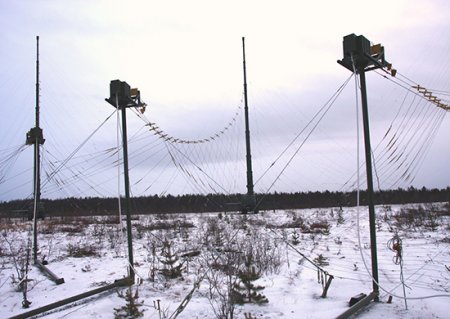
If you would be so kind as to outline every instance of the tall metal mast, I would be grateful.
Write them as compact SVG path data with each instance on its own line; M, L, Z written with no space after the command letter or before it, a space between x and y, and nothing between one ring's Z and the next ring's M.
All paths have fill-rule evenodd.
M40 91L39 82L39 36L36 36L37 47L36 64L36 95L35 118L35 127L28 132L26 136L26 144L30 145L34 145L34 180L33 191L34 195L33 214L33 257L35 264L37 261L37 253L38 249L37 238L37 223L38 213L40 209L40 197L41 193L40 184L40 145L44 144L45 140L43 137L43 132L39 125L39 114L40 110L39 89Z
M385 59L384 47L379 44L375 45L371 45L370 41L361 35L350 34L344 37L343 42L343 51L344 55L343 59L337 62L349 70L358 74L360 78L363 122L365 149L366 172L367 182L367 200L369 212L369 220L370 236L373 285L373 293L374 300L378 301L379 290L378 267L376 235L376 220L374 204L373 191L372 162L370 139L369 119L365 73L368 71L386 67L390 70L391 66Z
M39 127L39 117L40 107L39 84L40 86L39 79L39 36L36 36L37 53L36 54L36 105L35 109L36 113L35 118L36 116L36 127Z
M249 117L248 107L247 86L246 66L245 49L245 37L242 37L243 59L243 64L244 86L244 102L245 124L246 152L247 176L247 196L244 203L244 211L255 210L256 202L254 194L254 189L252 168L251 149L250 140Z
M37 258L38 253L37 230L37 218L43 217L39 215L44 213L41 202L41 198L40 159L40 145L44 144L45 140L43 137L43 131L40 127L40 123L39 119L40 115L40 92L39 69L39 36L36 36L37 45L36 66L36 95L35 118L35 127L28 132L26 136L26 145L34 145L34 180L33 191L34 195L33 212L33 260L35 265L42 271L47 274L48 277L58 285L64 283L64 278L60 278L49 269L41 262Z
M139 89L131 88L125 81L115 80L110 81L110 97L105 99L109 103L121 111L122 119L122 136L123 154L124 176L125 198L126 223L127 227L128 248L129 270L129 279L133 284L135 280L134 261L132 239L132 230L130 204L130 186L129 179L128 156L127 133L126 113L126 109L131 107L145 109L146 103L141 102Z

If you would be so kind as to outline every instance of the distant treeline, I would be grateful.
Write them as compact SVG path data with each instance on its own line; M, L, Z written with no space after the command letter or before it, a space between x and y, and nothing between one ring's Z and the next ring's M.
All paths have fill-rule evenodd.
M231 195L210 194L206 195L153 196L141 197L135 197L131 199L131 214L185 213L194 212L220 212L240 210L243 196L236 194ZM273 193L265 195L256 194L256 200L259 204L258 209L263 210L313 208L335 207L356 206L356 192L332 192L328 191L320 192L315 192L283 193ZM47 199L42 200L46 216L66 216L105 215L116 214L118 210L118 198L113 198L86 197L84 198L68 198L51 200ZM410 188L406 189L389 190L376 192L374 198L376 204L394 204L440 202L450 202L450 187L443 189ZM33 205L32 200L14 200L6 202L0 202L0 217L10 217L24 215ZM360 194L360 205L366 205L367 194L364 190ZM125 204L122 199L122 210Z

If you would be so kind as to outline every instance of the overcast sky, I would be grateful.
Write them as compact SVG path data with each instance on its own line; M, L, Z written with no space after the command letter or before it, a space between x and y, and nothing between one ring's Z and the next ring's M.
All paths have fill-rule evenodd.
M51 162L64 160L114 109L103 100L109 95L109 81L118 78L140 89L142 98L149 104L145 116L174 138L203 139L218 132L231 121L233 125L219 140L196 148L192 145L170 146L147 131L143 122L129 110L129 135L140 140L130 146L133 186L135 195L174 193L214 192L202 184L213 183L218 191L245 192L244 137L242 114L242 36L246 38L247 71L255 181L352 73L335 62L342 57L342 37L351 33L362 34L372 42L384 44L387 59L403 76L434 91L440 99L448 104L450 91L450 6L444 1L189 1L12 1L0 0L0 91L2 98L0 125L0 160L24 142L26 132L34 126L36 35L40 36L41 125L46 139L44 155L44 174L52 171ZM374 155L380 166L379 187L447 187L450 180L448 137L450 133L449 118L441 111L419 111L437 108L431 103L418 104L419 97L372 71L367 77L373 148L381 143ZM273 187L271 191L349 190L347 182L356 169L355 82L351 80L332 108ZM43 188L43 197L80 196L113 196L117 189L117 180L106 176L118 174L112 160L94 164L104 149L116 146L116 125L114 116L80 151L86 161L69 161L71 169ZM0 200L28 197L32 191L32 149L25 149L14 163L1 169ZM398 131L403 130L406 165L411 162L415 178L397 182L396 170L383 156L383 137L397 114ZM255 186L256 191L265 192L305 138L306 132ZM63 184L94 167L95 174L84 177L83 182L66 188ZM425 141L421 138L439 117L440 128ZM414 163L415 152L406 154L415 142L426 145ZM399 121L407 108L419 108L408 121ZM110 170L100 171L105 164L110 163ZM199 167L209 175L201 174Z

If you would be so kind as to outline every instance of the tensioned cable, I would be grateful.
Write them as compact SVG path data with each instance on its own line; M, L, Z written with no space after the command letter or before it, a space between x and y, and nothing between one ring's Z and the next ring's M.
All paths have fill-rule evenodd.
M229 194L229 192L223 187L207 173L199 166L195 163L186 155L182 152L173 144L169 142L169 146L170 145L180 154L186 159L195 167L202 173L210 180L227 194Z
M432 132L432 137L430 134L429 141L430 142L424 142L424 143L426 150L427 151L423 151L419 156L422 157L417 161L413 170L415 169L418 170L422 164L425 159L425 155L428 151L431 146L438 131L440 127L441 126L445 116L445 114L443 114L441 119L440 119L438 124L436 125L433 134Z
M438 107L447 111L449 111L450 109L449 105L442 103L440 99L439 99L433 94L433 90L429 90L426 88L418 84L414 81L407 78L409 83L394 76L390 73L382 69L382 71L386 73L391 75L391 77L387 77L387 76L380 73L379 71L374 71L381 76L406 89L410 91L424 99L434 104ZM396 72L401 76L406 78L406 77ZM397 83L401 82L404 84Z
M165 172L171 163L170 161L167 161L166 165L163 168L158 175L159 176L156 176L150 184L150 185L145 188L142 193L143 194L151 188L159 179ZM163 157L156 163L154 167L155 167L161 163L166 157ZM151 170L150 170L142 177L144 178L149 174ZM140 182L139 180L138 182Z
M152 157L156 155L164 149L164 141L160 140L161 139L156 139L153 143L148 143L137 151L132 152L130 156L129 157L129 161L134 160L134 164L130 166L130 171L141 164L145 162ZM154 152L149 155L146 155L151 149ZM146 156L141 159L140 158L140 157L145 155ZM115 164L118 165L118 163Z
M205 188L204 189L205 185L200 181L202 180L198 181L197 180L194 175L190 173L190 171L185 168L175 157L167 146L167 151L173 164L175 165L175 167L181 171L181 173L187 176L187 182L195 189L201 193L202 193L206 194L207 192ZM213 191L215 192L214 188Z
M100 174L104 171L108 170L110 165L103 165L100 163L109 159L113 159L115 155L121 155L117 154L120 150L120 145L118 150L117 147L109 148L107 150L97 153L101 156L107 155L107 158L102 159L97 163L92 166L86 168L82 168L75 173L70 167L74 167L73 159L78 157L72 157L72 165L67 165L64 167L72 172L73 177L65 179L63 183L66 185L69 183L71 183L70 180L80 179L88 184L89 188L95 191L98 186L103 184L115 178L113 177L100 183L93 183L96 185L91 185L87 180L83 180L82 176L87 177L92 176L95 174ZM113 165L119 167L120 161L114 160ZM77 163L74 165L79 165L83 163ZM83 159L80 155L78 158ZM55 161L55 163L59 163L59 161ZM78 190L82 193L80 189ZM140 150L146 150L145 149Z
M21 145L12 146L5 149L1 149L0 152L0 154L6 154L5 157L5 159L2 159L0 156L0 163L1 163L5 160L6 160L13 154L25 146L27 146L27 144L19 144Z
M403 99L399 109L396 114L394 118L391 122L385 134L382 139L377 145L374 149L374 151L378 151L377 150L381 145L391 131L396 120L400 114L403 107L404 106L409 92L407 91ZM344 183L340 189L341 192L351 181L352 181L356 174L356 170L349 179ZM400 128L399 127L395 133L394 131L394 137L389 141L388 145L390 145L392 140L395 136ZM356 180L349 187L348 189L352 189L355 186ZM387 151L382 151L382 155L385 152ZM360 165L362 166L365 164L363 163ZM401 122L403 122L403 121L405 117L404 117ZM381 165L383 164L382 162Z
M393 169L395 173L399 171L403 165L411 165L414 163L416 156L408 163L407 163L413 153L417 152L420 153L423 147L422 145L417 151L417 146L423 137L425 142L430 132L434 131L434 126L437 124L436 119L437 112L429 117L424 113L422 120L419 120L420 113L413 122L406 125L410 128L401 137L399 136L396 141L398 145L390 153L387 159L383 162L387 168L385 172L381 175L387 175ZM415 138L420 130L418 129L421 128L422 134L416 138ZM435 110L428 108L430 112ZM412 132L411 132L414 128L416 129ZM401 181L402 177L398 180ZM393 143L391 147L392 149Z
M71 159L71 165L66 165L64 169L70 172L72 176L65 178L60 178L60 183L64 185L64 187L73 186L79 190L80 194L86 193L76 185L76 181L80 181L86 184L89 189L101 196L105 195L98 191L98 187L113 180L115 178L117 184L118 177L115 175L101 182L89 179L95 175L105 177L109 175L102 173L109 170L111 165L111 160L113 160L113 166L120 166L115 159L114 161L114 156L121 156L116 147L105 150L99 153L102 157L98 158L98 155L85 161L86 164L90 164L95 158L100 159L92 165L84 167L83 162L74 163L75 156ZM117 195L117 187L116 192L112 191L111 196L116 197ZM50 162L49 164L52 166L51 171L56 167ZM63 174L62 169L58 175ZM54 181L59 178L56 175ZM47 187L47 192L50 190ZM59 161L55 161L57 164Z
M119 163L121 158L119 148L124 146L120 144L120 137L122 134L120 127L119 103L118 102L118 94L116 94L116 118L117 122L116 127L116 134L117 156L117 160L118 164L117 167L117 189L118 211L119 218L120 236L120 240L122 245L123 243L123 231L122 218L121 197L121 187L120 178L121 174L120 173L121 171Z
M423 263L423 265L417 269L411 274L405 279L407 280L411 278L428 265L427 263ZM431 260L436 257L443 253L441 252L443 251L439 251L432 257L430 257ZM399 287L402 283L401 282L397 284L392 290L393 291ZM386 294L389 294L389 292L386 292ZM414 281L417 282L417 281L418 280ZM410 299L409 297L408 299Z
M398 286L393 289L394 290L389 291L381 286L373 277L368 268L362 249L360 231L360 226L359 222L360 218L359 213L359 206L357 206L357 230L358 244L361 257L366 270L372 281L376 283L379 288L389 295L400 299L411 300L417 300L428 299L432 298L445 297L449 298L450 294L440 294L432 295L417 297L406 297L397 295L392 293ZM419 268L416 272L420 270L422 268ZM357 200L358 202L359 200L359 195ZM426 264L424 264L423 268Z
M415 178L414 170L417 170L424 159L428 149L430 148L435 137L443 121L445 114L441 114L443 115L439 118L437 120L433 127L430 129L428 134L425 138L422 144L410 163L404 172L401 178L405 177L406 182L409 178L412 182ZM413 177L410 176L413 175Z
M350 235L351 234L350 229L352 227L351 225L348 227L344 227L346 228L342 231L338 233L334 233L333 235L335 236L339 236L343 233L346 233L345 237L348 237L345 239L349 244L351 243L355 243L356 245L356 242L349 240L348 235ZM417 261L414 256L411 256L412 260L408 260L408 262L411 268ZM337 269L336 266L334 267L327 267L333 272L337 272L335 271L341 272L342 270ZM427 262L423 263L422 267L414 272L415 273L416 273L426 266L427 266L431 265ZM354 273L353 269L349 271L345 271L343 272ZM356 216L351 216L353 217L349 217L345 220L348 220L352 218L356 218ZM437 254L442 254L445 252L441 251ZM429 275L429 270L427 273L427 277L431 277ZM442 278L438 277L437 276L437 280L441 279L442 281ZM388 222L390 221L387 221L389 226L393 226ZM411 274L408 278L408 279L412 277L412 275ZM419 245L423 245L423 243L419 243L421 244L416 244ZM439 271L440 275L443 271ZM413 284L409 283L410 287ZM395 290L398 286L392 289ZM358 256L360 253L358 249L358 251ZM342 268L340 265L338 268ZM429 259L432 260L432 258Z
M206 138L202 139L191 140L187 140L180 138L176 138L172 136L165 132L154 123L150 122L142 113L135 111L135 114L145 122L149 129L152 133L165 141L173 143L186 144L197 144L211 142L225 134L234 124L238 116L240 115L242 107L243 106L239 105L231 120L220 130Z
M224 128L209 137L204 139L192 140L186 140L170 136L160 129L155 123L151 123L142 113L135 111L135 114L145 122L149 126L151 132L173 148L199 170L202 174L206 176L208 180L212 181L213 184L207 182L210 188L215 192L216 192L214 185L216 185L226 193L230 193L226 189L215 180L203 169L193 161L190 157L174 145L177 144L200 144L210 142L216 140L227 132L234 124L236 122L242 108L241 105L239 105L233 117ZM197 180L187 169L183 167L182 163L180 161L179 165L175 165L176 167L181 168L182 172L191 179L195 181L196 185L200 183L206 186L201 179ZM171 154L172 161L175 157L175 154ZM218 152L214 152L215 155Z
M185 175L195 182L199 187L202 183L206 188L206 186L201 179L197 180L192 173L190 173L188 169L182 165L181 161L176 161L175 158L176 158L175 153L170 151L169 146L173 149L191 164L202 174L207 177L207 179L213 183L212 185L208 183L209 188L210 188L216 193L218 192L213 185L217 185L221 190L227 194L229 194L229 192L203 169L198 165L187 155L178 148L175 144L195 144L208 142L214 140L224 134L232 125L236 120L239 114L238 110L232 119L225 128L211 138L200 140L194 141L190 141L179 139L170 138L166 136L163 136L158 133L157 134L164 142L170 155L172 161L175 165L175 167L179 168L183 173ZM147 121L142 115L137 112L136 113L142 120ZM241 109L240 105L237 110Z
M389 153L389 157L383 160L378 168L380 171L393 163L397 162L402 157L407 158L402 161L402 166L414 151L415 147L409 150L408 154L397 154L397 151L400 146L393 146L399 143L400 136L408 135L412 129L412 125L402 125L406 119L411 122L413 114L410 114L410 109L408 109L399 125L398 129L391 137L388 144L378 157L380 163L380 155L382 159ZM427 90L405 76L397 72L397 74L406 79L405 81L397 77L393 77L391 73L383 69L380 71L375 69L375 73L399 86L412 94L416 97L437 105L442 109L446 110L435 96L431 92L442 92L438 90ZM423 153L424 145L430 145L427 141L433 141L425 138L423 144L416 155L413 155L414 160L407 164L408 168L404 174L393 183L391 187L394 187L404 180L407 181L415 178L408 171L412 165L416 170L419 167L416 160L419 158L422 163L425 157ZM424 123L420 125L421 128L426 127L428 133L423 136L436 135L436 126L441 126L433 119L427 124ZM375 149L375 151L392 131L393 123L400 113L406 99L404 99L398 112L388 129L386 133ZM407 144L401 147L406 151L412 139L411 135ZM342 187L341 190L351 181L355 174L353 174ZM419 105L419 101L411 111L415 113ZM387 175L387 170L379 175L382 176ZM413 98L411 104L415 103ZM381 73L383 72L392 76ZM421 121L426 121L426 118Z
M359 160L359 124L359 105L358 90L357 77L355 76L355 93L356 97L357 121L357 172L358 170L357 179L357 204L356 208L357 212L357 220L356 222L357 230L358 246L363 263L366 270L372 281L382 290L392 296L400 299L409 300L417 300L433 298L442 297L450 297L450 294L440 294L418 297L406 297L393 294L392 292L385 289L380 285L379 281L375 280L367 265L362 249L360 231L360 201L360 194L359 169L360 165ZM354 74L356 74L356 68L352 57L353 66Z
M97 181L92 181L88 179L92 176L98 175L105 171L109 169L109 165L101 165L106 160L104 159L96 163L92 166L87 167L83 167L83 163L73 163L70 165L66 165L63 172L63 169L53 178L52 182L57 189L52 190L52 187L47 187L45 192L50 193L57 190L63 191L63 188L73 187L81 194L85 194L85 191L78 186L77 181L80 181L87 185L88 189L92 190L99 195L102 196L104 195L99 191L98 186L102 184ZM50 168L46 173L48 177L56 167L52 162L49 162ZM64 171L69 172L70 176L65 176ZM50 153L49 153L51 156L56 157Z
M319 110L313 118L316 118L323 110L323 114L319 117L317 121L311 129L310 131L296 150L287 162L263 195L259 200L257 204L255 209L260 205L262 201L272 188L279 179L284 172L309 138L321 121L331 108L334 104L334 103L340 95L350 80L353 75L353 73L339 88L336 93L333 94L332 98L328 100L326 104ZM311 120L308 124L308 127L312 122ZM305 131L305 127L301 132L301 133Z
M16 148L9 154L3 159L0 160L0 184L1 184L7 181L6 177L11 169L12 169L17 160L19 156L19 155L29 146L25 144L23 145L22 145L18 148Z
M53 188L49 184L46 189L46 193L51 193L56 191L55 187L60 191L70 186L74 186L81 195L86 193L76 185L76 181L80 181L86 184L89 189L92 190L99 195L102 196L103 194L98 191L98 186L105 183L104 182L100 183L98 181L92 182L88 178L96 174L100 174L105 171L109 169L109 165L101 165L105 160L100 159L100 161L89 167L85 167L75 168L76 165L82 165L82 163L77 163L70 165L66 165L65 169L69 171L70 175L71 176L65 177L64 173L65 172L61 170L58 175L53 177L52 182L54 183ZM62 162L58 160L52 161L54 162L49 161L48 164L50 167L49 171L45 171L48 178L51 174L56 168L55 164ZM108 156L109 151L101 154L107 154L109 159L115 153ZM45 151L54 158L57 158L47 150ZM101 167L97 169L96 167Z
M148 169L146 173L140 176L140 178L132 185L136 185L142 182L155 168L159 166L163 160L167 158L167 154L165 154L149 169ZM136 167L140 164L145 162L146 161L162 152L162 151L166 149L165 147L161 147L161 148L157 150L153 153L145 158L135 165Z
M276 163L285 153L296 141L313 121L319 116L320 112L321 112L326 108L329 103L332 105L337 98L348 83L353 75L352 73L349 77L338 89L326 102L304 127L294 138L285 148L269 167L265 170L261 176L254 182L254 186L261 180Z
M416 161L423 158L425 149L429 147L431 141L430 138L436 134L438 128L446 113L446 112L439 116L438 114L441 110L429 108L425 108L428 110L425 118L423 118L419 124L416 118L411 125L405 125L408 129L406 134L410 136L404 145L395 147L393 151L391 151L389 157L383 163L389 161L385 166L393 163L395 164L402 156L404 159L396 170L397 171L408 159L412 153L416 153L411 162L407 164L407 168L405 172L394 184L398 183L403 179L408 180L412 173L407 174L411 167L415 169L418 167ZM417 148L418 143L414 143L413 147L409 147L414 137L419 132L418 128L413 134L409 134L413 127L421 128L421 131L428 132L425 134L421 134L419 140L423 138L422 145ZM394 141L395 134L391 139L388 151L393 147L396 142L401 143L398 136ZM404 150L401 153L395 156L394 155L400 147ZM427 114L435 110L436 110L433 115L427 116ZM425 102L430 102L427 98ZM404 152L408 152L405 156ZM381 175L388 174L386 172ZM410 119L413 117L410 114ZM401 139L404 140L405 136ZM405 115L406 118L409 115ZM429 124L426 124L427 120ZM415 110L418 105L417 103Z
M319 270L328 275L331 275L329 272L316 263L304 254L293 245L286 240L281 237L278 237L278 239L280 239L285 242L288 246L301 256L307 261L311 264L318 270ZM269 228L269 230L275 234L277 236L279 236L275 230Z
M78 169L73 165L66 165L65 168L69 173L71 175L67 176L63 170L59 171L57 175L53 177L52 181L56 186L58 190L71 186L75 187L80 193L85 193L74 183L78 180L86 184L89 188L99 195L103 195L97 190L97 187L93 187L92 182L88 181L88 177L101 172L106 169L106 165L101 166L101 169L96 170L95 173L91 173L95 165L100 166L97 162L94 166L88 167L86 168L82 167ZM48 178L56 168L54 163L58 163L61 161L56 161L54 162L49 162L50 168L49 172L45 172ZM55 190L49 185L46 189L46 193L50 193ZM46 149L46 153L47 153L54 158L56 158L56 156L52 154ZM98 162L102 164L102 161Z
M67 157L47 178L43 185L43 187L57 174L82 147L87 143L110 118L114 115L116 111L114 110L94 131Z
M170 145L184 157L189 161L202 173L223 190L226 194L230 195L231 194L213 179L203 170L190 160L187 156L171 143L166 143L167 150L174 165L187 177L187 181L193 188L198 190L200 193L207 194L206 187L208 186L215 194L219 194L218 191L208 182L206 186L200 178L196 179L195 176L176 159L174 154L170 151L169 146ZM218 208L223 208L223 204L219 203L214 199L207 197L207 201L216 204Z
M13 179L22 175L27 174L34 168L30 167L26 169L4 180L4 182L8 182ZM29 181L26 181L21 184L14 187L8 187L8 190L2 193L2 195L4 195L13 191L25 185L29 185Z

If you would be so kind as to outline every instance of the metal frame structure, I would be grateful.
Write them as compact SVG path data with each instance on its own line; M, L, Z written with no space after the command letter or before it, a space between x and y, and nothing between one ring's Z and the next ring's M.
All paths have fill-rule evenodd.
M45 141L42 128L40 128L40 97L39 93L40 89L39 74L39 36L36 36L37 49L36 60L36 94L35 117L35 127L31 128L29 132L26 135L26 145L34 145L34 163L33 192L34 198L32 219L33 221L33 261L36 266L58 285L64 283L64 279L60 278L46 267L37 257L38 251L37 228L38 228L37 221L40 216L41 211L43 214L43 208L41 202L41 187L40 168L41 164L40 159L40 146L44 144Z
M105 292L110 291L111 289L133 285L135 281L135 273L133 267L133 256L130 207L129 202L130 200L128 168L128 161L126 119L126 107L145 107L146 105L140 101L140 92L136 89L131 89L127 83L117 80L113 80L110 84L110 98L105 100L122 111L123 144L124 160L125 189L127 225L128 248L129 260L129 272L127 277L116 280L112 283L59 301L32 310L27 312L10 317L9 319L23 319L38 315L56 308ZM46 269L44 265L38 262L39 269ZM39 110L37 101L37 115ZM49 276L51 273L48 269ZM39 87L37 84L37 92Z
M385 59L384 47L380 44L372 45L368 39L361 35L350 34L343 38L343 59L336 61L350 71L359 74L362 105L362 111L364 135L365 153L367 188L367 199L369 211L370 235L371 257L373 291L365 298L354 306L347 312L337 318L346 318L366 305L372 300L379 301L379 296L378 263L376 241L376 224L373 193L373 185L372 162L370 138L369 118L367 98L367 94L365 73L369 71L381 68L386 68L390 69L391 65Z
M130 210L130 189L129 178L128 155L127 135L126 112L126 108L134 107L145 108L146 104L140 101L140 90L131 87L125 81L115 80L110 81L110 97L105 100L113 106L121 110L122 122L123 153L124 176L125 198L126 223L128 243L129 273L130 280L134 283L135 277L133 252L132 237L131 213Z

